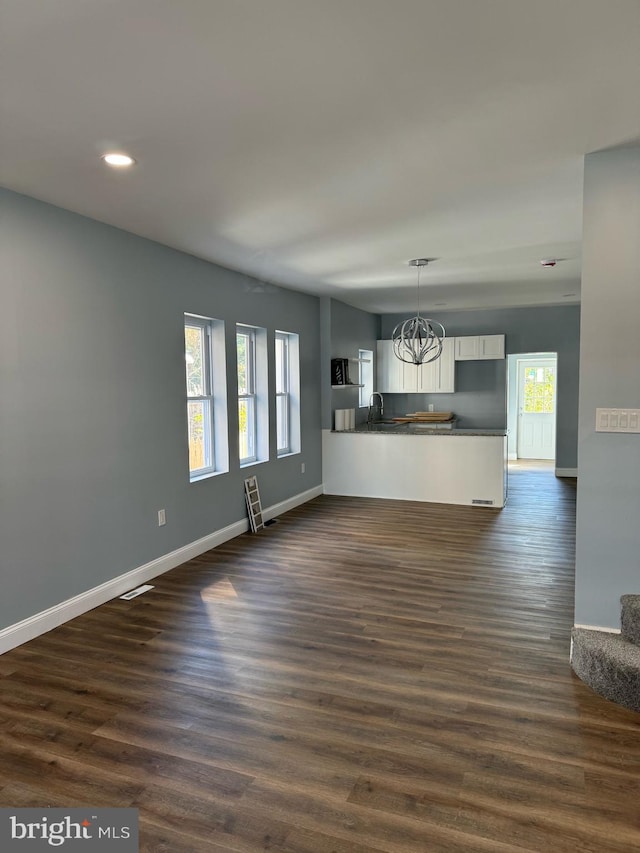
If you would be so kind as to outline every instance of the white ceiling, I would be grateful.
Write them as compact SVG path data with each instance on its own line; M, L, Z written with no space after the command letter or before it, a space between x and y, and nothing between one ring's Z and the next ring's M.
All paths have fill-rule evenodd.
M634 0L111 0L0 0L2 39L1 184L268 281L331 296L375 312L414 310L417 274L405 262L419 256L440 258L423 273L424 302L444 309L579 302L583 154L640 140L640 2ZM128 173L110 171L98 157L108 148L127 150L139 163ZM543 269L539 262L544 257L566 258L553 269Z

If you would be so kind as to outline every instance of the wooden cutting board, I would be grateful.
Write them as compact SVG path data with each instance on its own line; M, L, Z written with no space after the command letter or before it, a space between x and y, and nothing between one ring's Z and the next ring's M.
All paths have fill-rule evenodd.
M414 413L409 413L404 417L396 417L392 418L393 421L401 423L440 423L447 422L453 419L453 413L449 412L418 412Z
M417 412L415 413L407 413L405 417L401 420L412 422L438 422L436 423L446 422L451 420L455 417L452 412Z

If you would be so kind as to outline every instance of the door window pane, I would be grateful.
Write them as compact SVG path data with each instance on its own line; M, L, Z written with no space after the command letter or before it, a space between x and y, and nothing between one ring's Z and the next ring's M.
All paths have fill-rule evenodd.
M525 370L524 398L523 413L528 414L539 413L552 414L554 410L556 376L554 367L532 367Z

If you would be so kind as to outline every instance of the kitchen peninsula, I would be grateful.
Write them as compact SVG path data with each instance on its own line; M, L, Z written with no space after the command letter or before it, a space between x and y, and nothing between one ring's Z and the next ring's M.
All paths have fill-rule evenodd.
M388 427L381 425L367 425L352 431L323 430L323 470L324 492L328 494L498 507L504 506L506 497L507 469L506 431L465 429L435 430L404 424Z

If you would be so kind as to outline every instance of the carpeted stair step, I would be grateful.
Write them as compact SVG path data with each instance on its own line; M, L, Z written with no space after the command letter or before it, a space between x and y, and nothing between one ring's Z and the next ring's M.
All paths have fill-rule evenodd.
M629 595L621 596L621 603L622 607L621 614L621 619L622 635L627 641L640 646L640 595Z
M640 646L630 642L618 634L579 628L572 628L571 664L576 674L595 691L611 701L635 711L640 711Z

